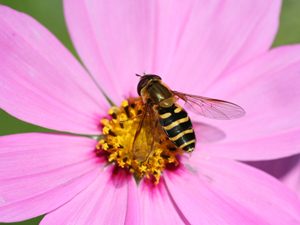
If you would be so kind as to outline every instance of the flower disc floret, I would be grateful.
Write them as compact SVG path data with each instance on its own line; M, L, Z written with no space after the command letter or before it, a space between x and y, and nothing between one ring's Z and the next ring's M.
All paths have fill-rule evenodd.
M168 138L159 125L153 130L152 123L158 123L157 118L145 119L147 116L146 108L141 99L139 98L130 98L130 99L123 101L120 107L112 107L109 111L110 118L102 119L101 123L103 127L102 131L104 135L104 138L100 140L97 146L97 153L102 155L103 151L106 153L108 162L113 163L117 166L125 169L132 173L138 181L144 178L152 180L156 185L159 181L164 169L171 167L174 168L178 167L181 153L182 155L182 150L178 149Z

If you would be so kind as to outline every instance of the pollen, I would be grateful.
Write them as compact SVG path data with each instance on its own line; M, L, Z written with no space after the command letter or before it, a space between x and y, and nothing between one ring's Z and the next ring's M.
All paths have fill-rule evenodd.
M164 170L169 167L176 168L179 164L180 155L183 154L182 150L178 148L171 142L162 129L159 124L158 118L152 110L151 114L145 109L149 108L144 104L140 98L132 98L123 101L120 107L113 107L108 110L109 118L101 119L102 130L104 137L97 143L97 154L102 155L105 153L108 162L113 164L118 167L126 170L133 174L137 181L144 179L148 179L158 184Z

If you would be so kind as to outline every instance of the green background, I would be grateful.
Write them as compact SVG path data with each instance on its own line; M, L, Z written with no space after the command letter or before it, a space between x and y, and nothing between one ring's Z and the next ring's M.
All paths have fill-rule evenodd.
M62 1L60 0L0 0L0 4L4 4L31 15L43 24L53 33L75 54L75 52L66 29L63 16ZM281 17L280 29L275 41L274 46L296 43L300 43L300 0L284 0ZM0 135L16 133L39 131L45 131L46 129L34 126L20 121L10 116L6 113L0 110ZM38 224L42 217L38 217L24 222L10 224L17 224L21 225L30 224Z

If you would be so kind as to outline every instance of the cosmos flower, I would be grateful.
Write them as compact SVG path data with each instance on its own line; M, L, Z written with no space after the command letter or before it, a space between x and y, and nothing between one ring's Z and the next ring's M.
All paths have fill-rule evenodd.
M18 119L65 133L28 133L0 137L0 221L7 222L18 221L45 214L41 224L291 224L300 224L300 202L296 195L270 175L235 160L262 160L278 158L295 154L300 151L296 147L299 143L299 94L300 46L287 46L269 50L277 29L280 6L280 0L221 1L101 1L65 0L64 4L66 20L74 44L85 66L81 65L49 32L33 19L26 15L5 7L0 7L0 107ZM228 100L240 105L248 112L242 119L227 121L216 121L205 119L190 113L193 122L205 122L224 131L226 138L217 142L206 143L199 141L192 155L185 154L180 158L179 167L161 169L162 174L157 185L145 177L138 181L127 170L108 162L103 149L99 149L99 140L91 137L99 137L102 131L100 120L107 126L110 106L102 93L106 94L118 106L130 96L136 97L137 78L134 74L143 72L161 75L166 83L174 90ZM116 136L126 142L125 134L132 140L132 130L129 126L123 136Z

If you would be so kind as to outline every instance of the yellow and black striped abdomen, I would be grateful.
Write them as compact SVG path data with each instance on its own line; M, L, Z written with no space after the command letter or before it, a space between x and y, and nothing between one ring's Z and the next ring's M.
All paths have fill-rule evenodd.
M188 115L186 111L181 107L175 104L168 108L159 107L158 109L159 117L160 117L159 121L163 129L167 135L170 140L178 147L188 152L190 152L194 150L196 140L194 131L192 127L192 124Z

